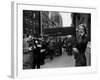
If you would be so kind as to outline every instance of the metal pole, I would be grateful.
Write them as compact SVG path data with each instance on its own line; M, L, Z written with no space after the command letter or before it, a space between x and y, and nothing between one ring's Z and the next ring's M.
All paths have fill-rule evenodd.
M40 27L41 31L40 34L41 32L41 37L43 37L42 26L42 11L40 11Z

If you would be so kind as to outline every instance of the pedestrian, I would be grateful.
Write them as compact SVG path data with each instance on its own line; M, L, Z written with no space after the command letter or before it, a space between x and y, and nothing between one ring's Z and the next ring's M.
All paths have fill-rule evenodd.
M62 48L63 42L62 44L61 38L59 38L57 44L57 45L59 52L60 57L62 54Z
M46 46L47 48L45 41L42 41L42 42L41 46L42 44L41 51L41 64L42 66L45 62L46 54Z
M52 39L49 43L48 48L48 52L51 60L53 60L54 50L54 45Z
M34 58L33 61L34 59L33 64L33 68L36 68L36 66L38 70L40 67L40 62L41 58L40 49L41 47L38 40L34 40L33 53L34 54L33 57Z

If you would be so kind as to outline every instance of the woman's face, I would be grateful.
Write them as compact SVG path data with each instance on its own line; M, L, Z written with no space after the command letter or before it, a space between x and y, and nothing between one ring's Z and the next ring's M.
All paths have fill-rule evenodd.
M83 26L79 26L79 30L78 31L80 36L83 36L85 34L84 27Z

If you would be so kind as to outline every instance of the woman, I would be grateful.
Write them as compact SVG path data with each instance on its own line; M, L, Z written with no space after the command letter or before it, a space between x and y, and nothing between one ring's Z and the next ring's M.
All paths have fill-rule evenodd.
M87 42L87 37L86 28L84 24L80 24L78 27L78 38L77 38L75 47L73 48L75 61L75 65L78 66L86 66L87 65L86 60L85 52L87 44L88 40Z

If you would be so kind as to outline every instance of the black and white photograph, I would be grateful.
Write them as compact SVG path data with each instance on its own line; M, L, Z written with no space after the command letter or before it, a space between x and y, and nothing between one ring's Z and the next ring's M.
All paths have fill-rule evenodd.
M54 11L36 10L25 10L25 8L22 12L23 14L22 18L23 24L22 22L23 28L23 33L22 37L23 45L22 52L23 60L23 70L32 69L40 69L55 68L59 68L78 67L84 67L91 66L91 13L75 12L58 11Z

